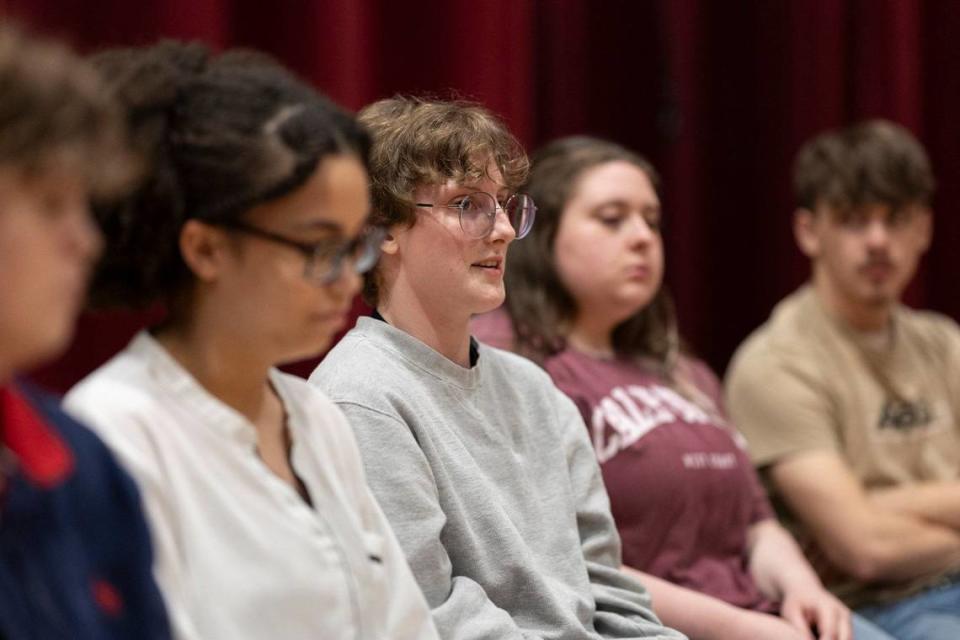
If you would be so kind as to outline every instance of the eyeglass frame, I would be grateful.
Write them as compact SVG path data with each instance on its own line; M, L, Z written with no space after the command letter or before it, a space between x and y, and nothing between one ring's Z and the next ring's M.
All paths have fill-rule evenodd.
M308 280L324 286L331 284L339 279L343 272L344 264L361 245L366 245L367 249L376 253L371 259L370 265L362 269L355 269L358 261L354 260L354 268L357 274L366 273L375 266L380 253L380 246L387 233L383 227L375 226L368 227L352 239L335 242L327 240L314 243L302 242L240 220L225 220L210 224L230 230L236 231L266 240L297 250L306 258L304 277ZM310 276L312 266L325 261L329 262L330 266L322 277ZM329 258L321 256L321 249L332 245L337 245Z
M496 216L498 211L506 211L511 200L518 197L525 197L529 200L532 210L530 214L531 221L527 230L521 236L518 229L514 229L516 234L515 239L521 239L529 234L532 229L536 215L537 207L532 197L528 194L520 192L511 194L505 203L501 205L498 199L485 191L472 191L457 197L468 197L472 195L481 194L493 200L495 209L486 217L490 221L488 231L478 236L473 236L466 231L463 221L464 208L462 202L458 204L445 204L414 202L414 206L426 208L438 208L459 209L458 220L461 230L470 237L476 239L486 238L492 233L496 225Z

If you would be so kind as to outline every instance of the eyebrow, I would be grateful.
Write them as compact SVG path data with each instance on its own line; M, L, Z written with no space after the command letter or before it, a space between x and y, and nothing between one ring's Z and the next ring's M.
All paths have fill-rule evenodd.
M451 200L455 198L476 193L484 193L492 196L496 199L503 196L513 195L514 191L504 186L500 186L496 191L492 192L486 190L475 186L463 185L459 185L451 189L451 195L445 196L447 200Z
M608 206L632 207L634 205L628 199L616 197L602 200L590 206L594 209L599 209ZM654 204L647 204L641 207L641 210L648 211L658 211L662 210L662 203L658 203Z

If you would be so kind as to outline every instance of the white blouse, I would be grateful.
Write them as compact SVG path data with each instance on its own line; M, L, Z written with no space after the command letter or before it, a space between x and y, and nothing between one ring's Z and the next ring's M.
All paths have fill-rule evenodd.
M178 640L432 639L437 637L427 606L383 514L368 489L353 435L342 413L325 396L301 379L273 370L269 379L284 405L292 441L291 465L309 492L312 507L292 487L271 472L257 454L255 428L246 418L211 395L145 331L141 333L119 354L72 389L64 401L68 411L91 426L106 441L138 483L151 527L156 556L155 570Z

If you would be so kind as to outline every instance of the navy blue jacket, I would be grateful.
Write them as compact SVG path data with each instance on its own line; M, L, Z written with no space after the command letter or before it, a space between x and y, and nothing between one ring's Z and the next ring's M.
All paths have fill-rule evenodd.
M0 639L5 640L110 640L118 639L165 640L170 637L162 600L152 576L152 550L136 487L96 436L64 414L54 400L20 387L0 388L0 472L4 478L0 502Z

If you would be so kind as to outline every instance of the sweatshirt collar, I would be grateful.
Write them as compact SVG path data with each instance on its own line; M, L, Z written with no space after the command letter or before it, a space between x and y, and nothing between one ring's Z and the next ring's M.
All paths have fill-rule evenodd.
M360 317L357 322L355 330L358 334L373 340L389 349L409 363L432 376L454 384L465 389L475 388L479 384L481 372L478 344L471 336L471 368L466 368L456 363L413 336L376 317Z
M471 368L476 366L479 360L479 349L477 340L471 335L469 345L469 362ZM376 308L372 312L370 317L383 322L389 324Z

